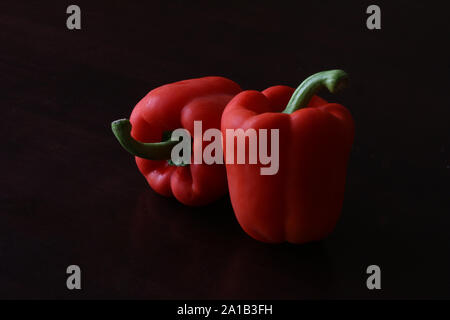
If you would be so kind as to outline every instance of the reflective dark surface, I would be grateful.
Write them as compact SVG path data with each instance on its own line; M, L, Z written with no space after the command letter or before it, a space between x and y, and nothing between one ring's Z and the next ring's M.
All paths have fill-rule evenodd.
M253 299L356 298L450 298L449 253L449 155L448 60L445 51L434 47L447 38L448 22L438 9L404 1L382 6L382 30L370 31L365 28L366 2L282 5L278 2L236 3L213 7L171 0L168 4L100 1L95 4L79 1L82 12L82 31L68 31L65 26L67 2L29 4L5 1L0 4L0 62L2 162L0 205L0 298L244 298ZM110 122L129 115L134 106L149 90L168 82L207 75L222 75L233 79L245 89L261 89L276 84L297 86L306 76L318 71L337 67L344 69L352 76L352 87L340 96L323 95L347 106L355 118L356 138L349 165L348 180L342 217L333 234L324 241L303 246L261 244L249 238L238 225L227 197L204 208L190 208L155 194L140 175L132 158L116 142L110 130ZM72 264L80 265L82 272L82 291L69 291L66 287L66 267ZM382 291L369 291L366 287L366 267L372 264L380 265L382 272Z

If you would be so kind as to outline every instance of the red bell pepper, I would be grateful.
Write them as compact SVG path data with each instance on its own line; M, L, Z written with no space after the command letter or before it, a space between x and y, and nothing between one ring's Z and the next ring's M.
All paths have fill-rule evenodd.
M260 168L265 167L260 164L226 164L229 189L232 204L238 221L244 230L255 239L265 242L276 243L280 242L303 243L322 239L332 231L339 218L343 200L347 164L354 136L354 125L350 112L342 105L327 102L314 94L320 89L326 87L332 94L345 85L348 78L346 73L340 69L317 73L308 78L295 90L286 86L273 86L261 92L253 91L244 91L239 94L227 105L222 116L221 126L225 156L226 158L226 129L279 129L279 171L273 175L261 175Z
M179 142L170 140L170 132L179 128L186 128L193 137L194 131L194 120L201 120L203 129L215 128L220 129L221 115L226 105L241 89L237 83L222 77L205 77L201 78L186 80L164 85L151 91L135 106L129 121L125 119L117 120L112 123L112 129L116 137L124 148L136 157L137 166L151 187L158 193L165 196L173 196L181 202L187 205L203 205L215 200L227 192L227 187L225 167L219 164L208 165L204 164L176 165L170 161L172 148ZM193 148L196 148L195 141ZM203 147L207 146L206 142Z

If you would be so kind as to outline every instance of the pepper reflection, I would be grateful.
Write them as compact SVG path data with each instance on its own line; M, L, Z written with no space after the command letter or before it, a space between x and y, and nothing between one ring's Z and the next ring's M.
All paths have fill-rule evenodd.
M234 215L228 198L224 198L209 206L198 208L187 207L169 198L163 198L146 189L139 197L135 213L132 219L130 234L130 267L138 279L137 288L139 295L145 298L178 299L250 299L313 298L319 294L323 295L333 280L332 266L326 249L321 242L298 246L288 244L272 245L257 242L246 235L239 226Z

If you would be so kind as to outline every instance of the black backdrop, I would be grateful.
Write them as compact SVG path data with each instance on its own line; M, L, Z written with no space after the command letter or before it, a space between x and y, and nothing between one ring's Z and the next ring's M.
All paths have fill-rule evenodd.
M450 298L449 253L449 184L450 160L448 91L449 67L447 49L449 25L444 8L439 3L402 1L381 2L382 30L367 30L365 9L372 2L304 1L216 1L201 2L74 1L82 10L82 30L72 32L66 28L66 8L72 1L41 2L4 1L0 2L0 62L2 162L0 206L0 298L271 298ZM355 118L356 136L350 162L342 217L333 234L323 242L301 246L261 244L248 237L237 224L228 197L202 209L193 209L154 194L137 170L132 157L122 150L110 131L110 121L128 116L136 102L153 88L169 82L208 75L223 75L236 81L245 89L262 89L279 83L296 87L307 75L330 68L343 68L350 74L352 87L338 96L323 95L348 107ZM82 269L82 291L69 291L66 287L66 266L77 263ZM374 263L382 267L382 290L370 292L366 287L366 267Z

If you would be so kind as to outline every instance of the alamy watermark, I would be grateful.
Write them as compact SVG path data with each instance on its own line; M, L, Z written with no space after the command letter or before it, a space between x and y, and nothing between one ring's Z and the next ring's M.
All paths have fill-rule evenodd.
M369 30L380 29L381 29L381 10L379 6L377 5L369 5L366 10L366 14L370 14L366 21L366 25Z
M66 285L69 290L73 290L75 289L80 290L81 288L81 270L79 266L77 265L71 265L67 267L66 272L69 275L66 281Z
M70 30L80 30L81 28L81 10L79 6L77 5L69 5L66 10L66 14L70 14L67 18L66 23L66 27Z
M366 272L366 273L370 275L367 279L366 281L366 285L369 290L373 290L375 289L380 290L381 288L381 270L379 266L377 265L371 265L367 267Z
M279 129L259 129L249 128L244 131L243 129L226 129L225 146L223 146L223 139L222 132L218 129L213 128L207 129L203 134L202 127L202 121L194 121L194 148L192 148L192 141L191 136L188 130L180 128L173 131L171 137L171 141L181 141L171 150L171 162L176 163L191 164L193 159L193 164L245 164L248 157L248 164L260 164L266 166L260 168L260 175L274 175L278 172L279 166ZM211 141L204 149L203 147L203 141ZM223 150L222 145L225 149L226 153L224 162ZM248 156L247 158L246 145L248 145ZM268 137L268 131L270 131L270 143ZM270 144L270 154L268 152L268 144Z

